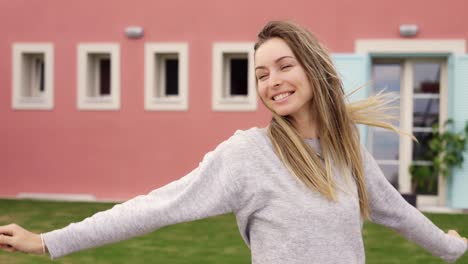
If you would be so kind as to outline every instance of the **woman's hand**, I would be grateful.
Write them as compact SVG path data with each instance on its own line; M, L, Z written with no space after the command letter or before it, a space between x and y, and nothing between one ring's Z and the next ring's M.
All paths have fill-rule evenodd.
M454 237L460 238L464 240L464 242L468 244L467 238L463 237L462 237L454 230L448 230L447 234Z
M0 249L10 252L21 251L21 252L37 254L43 254L45 253L40 235L30 232L15 224L9 224L11 225L0 226Z

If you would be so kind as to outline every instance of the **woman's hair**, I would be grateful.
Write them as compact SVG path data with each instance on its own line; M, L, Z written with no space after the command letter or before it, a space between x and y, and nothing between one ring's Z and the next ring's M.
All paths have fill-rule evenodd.
M325 166L316 154L303 140L294 126L290 116L280 116L264 102L265 106L272 112L273 116L268 129L268 135L272 142L276 153L288 170L311 189L317 191L330 200L336 201L336 190L337 186L332 176L332 166L336 166L348 182L352 178L356 185L359 198L360 211L363 218L369 218L369 207L364 175L359 134L356 124L362 124L381 127L399 132L395 127L385 121L392 117L385 113L390 109L395 109L390 104L392 100L388 94L381 93L364 100L352 103L346 103L343 85L332 62L328 52L318 41L314 35L306 29L291 22L279 21L272 21L267 24L258 35L258 40L255 45L255 51L271 38L279 38L285 41L294 54L299 63L304 69L312 87L311 112L316 118L317 131L321 144Z

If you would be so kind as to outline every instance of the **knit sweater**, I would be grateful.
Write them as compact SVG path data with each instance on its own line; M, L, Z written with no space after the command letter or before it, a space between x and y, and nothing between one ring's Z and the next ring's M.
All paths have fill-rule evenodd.
M330 201L317 192L311 190L289 172L277 156L267 135L266 128L252 128L245 131L239 131L205 155L198 167L180 179L144 195L139 196L66 227L43 234L43 238L52 259L77 251L119 241L151 232L165 226L232 212L235 214L240 234L251 251L252 264L365 263L365 254L362 233L363 219L361 219L356 185L344 180L338 170L334 170L334 179L337 184L337 201ZM365 148L361 146L366 184L369 200L371 221L393 229L433 254L451 263L464 254L467 247L465 242L460 239L447 235L416 209L407 203L398 192L386 179L373 158ZM304 139L319 154L321 149L319 139Z

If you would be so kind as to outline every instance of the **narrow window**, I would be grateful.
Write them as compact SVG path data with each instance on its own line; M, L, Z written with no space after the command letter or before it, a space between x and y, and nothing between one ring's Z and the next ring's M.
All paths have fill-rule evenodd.
M230 84L229 87L230 96L248 96L248 61L247 56L243 56L246 58L230 58L229 61Z
M84 110L116 110L120 108L120 83L119 46L116 44L79 44L78 49L78 99L78 108Z
M179 92L179 80L178 82L179 76L179 71L178 60L179 59L176 58L172 59L166 59L165 62L165 77L166 81L165 86L166 95L171 96L169 95L173 95L177 96Z
M157 68L156 71L156 78L157 82L154 88L155 90L155 95L160 98L171 96L179 96L179 60L177 54L159 54L155 56Z
M100 95L110 95L111 93L111 66L110 59L108 58L104 58L99 60L99 68L100 80L99 87Z
M215 43L213 51L213 110L218 111L252 111L256 110L257 104L255 89L255 80L253 72L253 44L249 43Z
M23 68L24 66L22 89L22 96L29 97L38 97L42 96L45 90L44 75L44 70L45 66L44 61L44 54L28 53L23 54Z
M13 109L53 109L53 84L52 80L53 76L53 48L51 44L31 43L14 43L13 48Z
M87 96L92 97L105 97L111 95L111 60L109 54L89 54L89 70L90 72L88 80L88 89Z
M145 47L145 110L170 111L184 111L188 109L188 61L187 57L188 51L188 46L184 43L147 43Z
M39 61L37 67L38 65L39 71L40 80L39 83L39 90L41 93L45 91L45 68L44 70L45 66L44 61L43 59Z

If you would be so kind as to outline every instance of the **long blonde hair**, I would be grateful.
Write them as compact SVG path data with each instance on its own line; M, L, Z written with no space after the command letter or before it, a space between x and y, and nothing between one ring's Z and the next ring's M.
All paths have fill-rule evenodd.
M330 200L336 201L336 184L332 176L332 168L334 164L344 176L354 180L357 189L361 214L363 218L369 218L369 207L362 162L359 132L355 124L362 124L381 127L396 132L400 132L387 121L392 117L385 113L393 108L390 103L392 99L386 94L381 93L364 100L352 103L346 103L343 85L332 62L328 52L318 41L314 35L306 29L291 22L279 21L270 21L261 31L258 35L258 40L254 46L255 52L264 43L272 38L279 38L285 41L306 73L312 87L311 111L314 111L316 118L316 124L322 148L322 155L325 166L323 166L320 159L304 141L294 126L290 116L280 116L264 102L265 106L272 112L273 116L268 129L268 135L274 147L276 153L289 171L298 178L312 190L317 191Z

